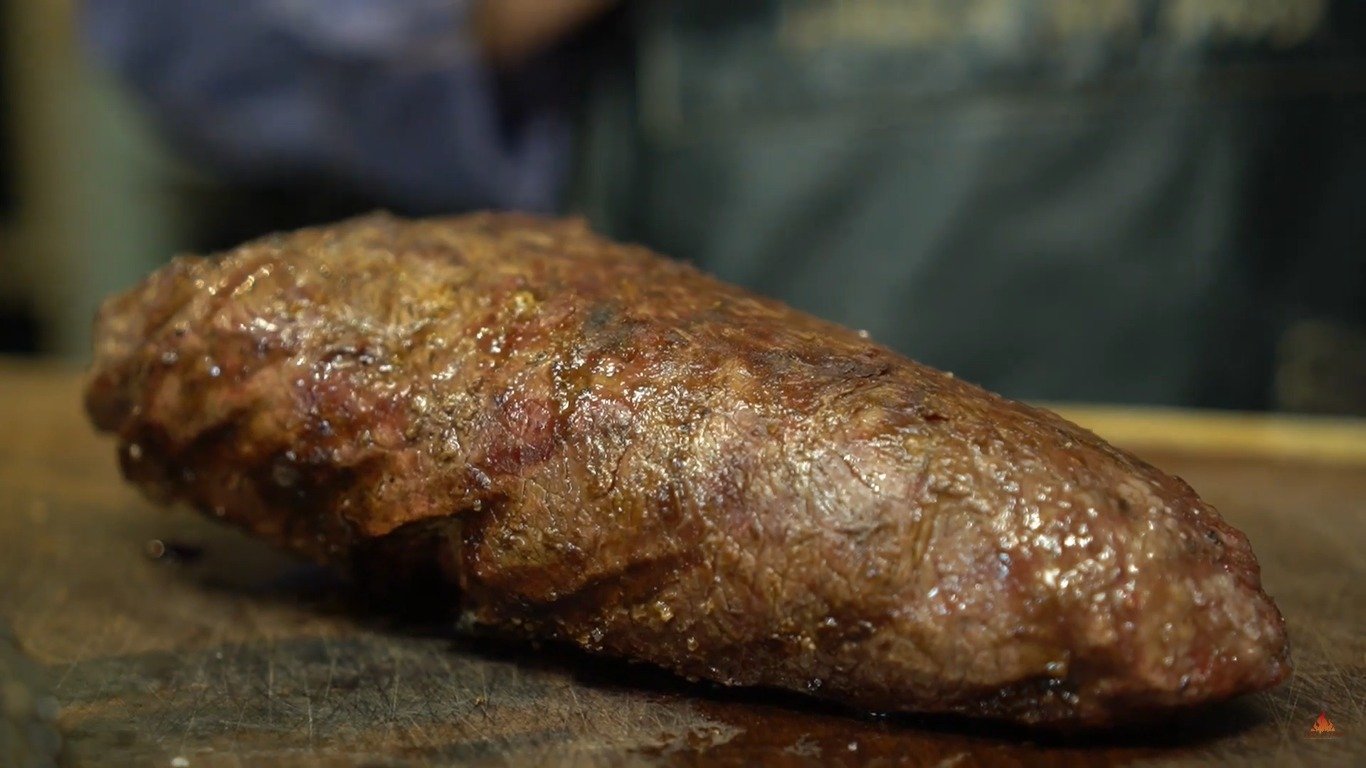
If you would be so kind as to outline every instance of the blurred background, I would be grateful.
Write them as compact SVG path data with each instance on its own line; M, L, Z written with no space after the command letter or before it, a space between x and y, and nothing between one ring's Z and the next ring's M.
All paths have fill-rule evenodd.
M1019 398L1366 415L1366 3L1342 0L620 0L0 0L0 355L85 358L97 302L181 252L215 252L266 232L329 221L380 207L418 216L493 207L585 215L604 233L639 242L799 307L860 329L908 355Z

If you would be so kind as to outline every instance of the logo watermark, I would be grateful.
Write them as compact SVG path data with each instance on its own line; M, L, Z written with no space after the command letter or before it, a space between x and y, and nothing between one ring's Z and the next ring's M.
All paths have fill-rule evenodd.
M1326 711L1321 711L1317 718L1308 730L1308 736L1312 738L1333 738L1340 737L1342 734L1328 717Z

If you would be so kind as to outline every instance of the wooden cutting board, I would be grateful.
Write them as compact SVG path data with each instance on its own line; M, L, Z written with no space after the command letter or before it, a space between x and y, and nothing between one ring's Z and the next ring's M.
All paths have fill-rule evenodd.
M118 480L111 444L93 435L80 412L78 374L0 362L0 624L9 624L14 641L0 627L0 676L21 665L35 702L49 701L68 765L311 766L465 765L767 765L1074 766L1228 764L1366 766L1366 429L1361 424L1081 409L1076 415L1123 444L1127 435L1148 459L1183 476L1250 537L1263 565L1265 584L1288 618L1297 666L1293 679L1277 690L1198 712L1162 728L1101 737L1059 739L954 720L858 717L790 696L689 684L648 669L598 660L559 648L512 646L462 637L445 621L407 619L384 606L368 605L326 572L290 560L189 512L160 510ZM1309 735L1321 711L1335 725L1335 736Z

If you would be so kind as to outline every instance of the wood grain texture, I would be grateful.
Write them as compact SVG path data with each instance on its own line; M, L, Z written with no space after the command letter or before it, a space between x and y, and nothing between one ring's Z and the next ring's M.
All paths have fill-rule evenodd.
M109 443L96 439L80 415L77 373L0 363L0 532L0 616L59 703L64 762L73 766L164 764L181 755L193 766L529 765L784 765L1063 766L1242 764L1276 766L1361 764L1366 758L1366 534L1366 471L1360 463L1281 458L1262 450L1240 457L1230 442L1218 457L1163 448L1147 457L1184 477L1250 537L1263 565L1266 585L1288 619L1298 671L1283 687L1158 728L1087 739L1044 737L951 720L871 719L771 693L726 691L692 684L650 670L593 659L558 648L510 646L463 635L443 615L415 618L369 602L323 571L297 563L189 512L159 510L120 482ZM1340 731L1338 738L1309 738L1308 728L1325 709ZM1182 414L1161 414L1164 434L1179 434ZM171 545L159 559L145 552L153 539Z

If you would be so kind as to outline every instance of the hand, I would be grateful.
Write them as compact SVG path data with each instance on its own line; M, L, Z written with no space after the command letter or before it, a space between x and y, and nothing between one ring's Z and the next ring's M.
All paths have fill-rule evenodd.
M618 0L478 0L473 11L473 28L485 57L494 66L506 67L513 66L552 46L617 4Z

